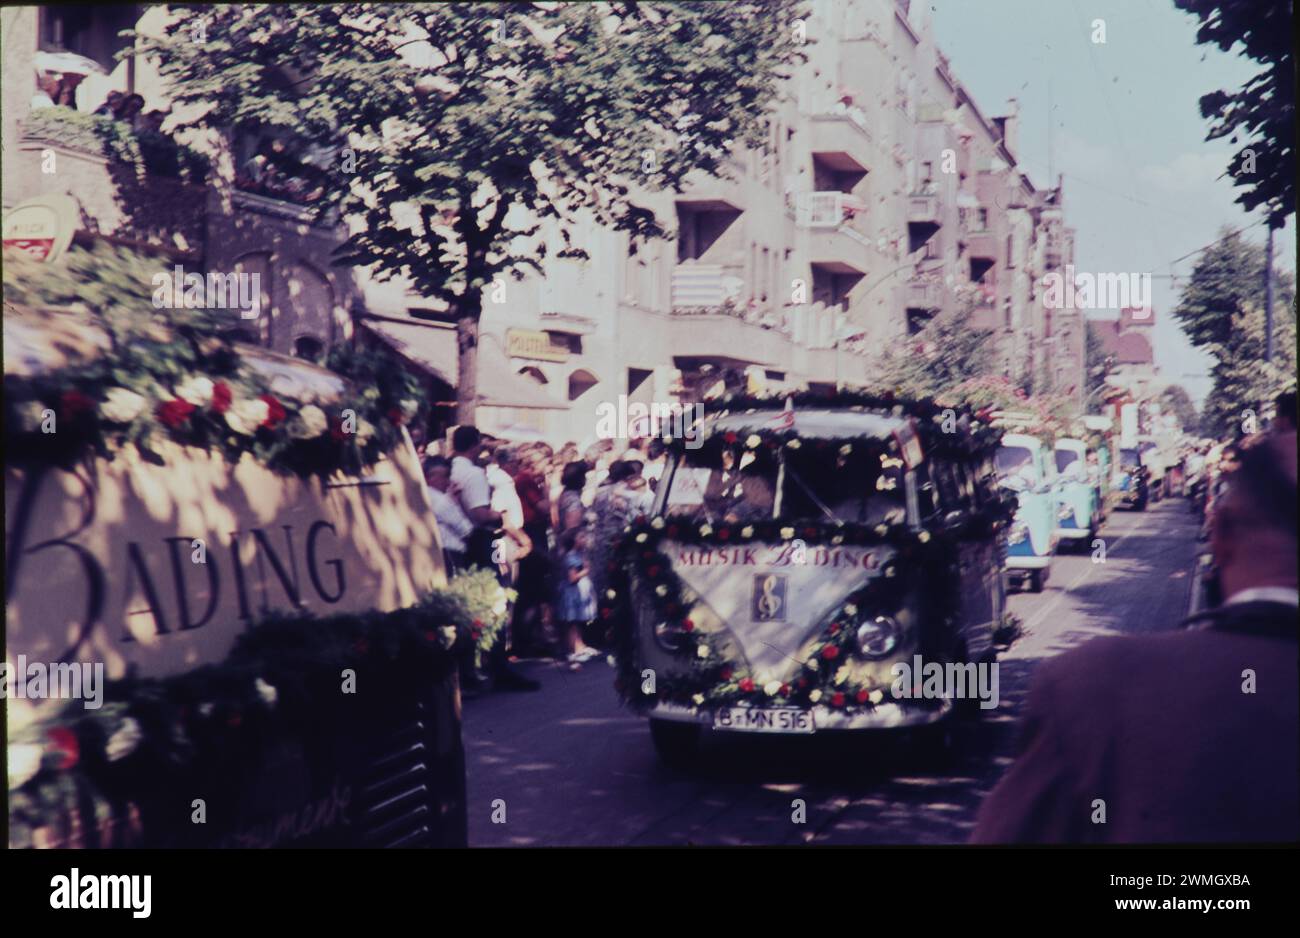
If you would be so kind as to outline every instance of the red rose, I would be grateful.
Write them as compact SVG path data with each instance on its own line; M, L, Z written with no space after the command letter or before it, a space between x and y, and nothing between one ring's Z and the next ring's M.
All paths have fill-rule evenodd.
M158 405L157 414L159 420L170 428L175 429L183 425L196 409L195 405L181 399L174 399Z
M829 629L830 634L834 635L839 632L841 627L839 623L833 623Z
M652 578L658 576L660 569L657 565L653 565L648 567L646 571L647 576L652 577Z
M479 619L474 619L472 623L473 628L481 630L484 626L483 620Z
M57 765L58 769L68 769L74 766L79 760L79 742L75 733L67 727L56 727L49 730L47 734L52 749L56 752L60 753L62 757Z
M788 695L790 692L790 685L787 683L783 683L780 688L779 694L784 695Z
M683 620L682 625L683 630L687 632L691 632L694 628L694 622L688 618Z
M329 416L329 430L331 438L336 441L341 442L345 439L347 435L343 429L343 422L341 418L337 416Z
M401 426L404 422L404 417L400 409L395 407L389 409L386 415L389 421L395 426Z
M231 388L223 381L214 382L212 397L212 407L215 412L219 414L223 414L228 410L232 403L233 395Z
M827 645L822 650L821 655L824 659L829 661L838 658L840 651L839 647L835 645Z
M734 444L738 438L736 432L729 431L724 434L724 439L726 443L730 444Z
M733 675L732 669L728 666L723 668L720 672L720 678L724 681L729 681Z
M287 415L286 410L275 397L269 394L263 394L259 398L266 403L268 408L268 415L261 425L261 427L269 429L273 428L279 423L283 421Z
M63 415L66 419L74 419L81 413L93 411L95 404L91 398L76 389L70 389L62 393L61 400Z
M426 640L430 642L437 642L437 637L434 632L430 631L426 631L425 636Z
M678 529L676 525L671 525L666 529L666 533L669 538L676 538L678 534Z
M610 607L606 607L601 610L601 619L608 619L612 617L613 611Z
M804 532L805 536L809 538L814 538L817 534L817 528L810 526L804 528Z
M856 697L857 703L864 704L869 700L869 692L864 689L857 691Z
M726 528L720 528L717 535L719 540L724 541L728 540L730 536L730 531Z
M798 687L802 689L807 687L808 683L807 678L800 677L797 682Z
M833 707L842 707L845 702L844 694L840 692L835 692L830 700Z
M746 678L739 681L739 689L743 692L749 693L754 689L754 685L752 679Z

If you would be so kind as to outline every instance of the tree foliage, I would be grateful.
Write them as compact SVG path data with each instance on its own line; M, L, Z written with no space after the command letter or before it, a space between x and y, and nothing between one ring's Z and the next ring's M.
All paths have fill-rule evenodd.
M971 303L964 303L931 319L917 334L900 337L886 347L872 373L872 385L889 388L911 397L940 397L969 380L996 371L992 332L973 328L969 325L973 309Z
M1209 436L1233 436L1239 433L1245 411L1259 412L1261 404L1296 381L1296 314L1293 276L1284 271L1274 271L1274 359L1265 362L1265 250L1259 246L1230 233L1201 255L1173 313L1193 345L1203 349L1214 358L1212 390L1204 405L1202 427Z
M1281 227L1286 217L1295 212L1296 153L1295 148L1295 68L1293 48L1292 3L1286 0L1175 0L1177 7L1198 17L1197 44L1215 43L1222 51L1230 51L1240 42L1243 55L1261 64L1263 68L1236 91L1216 90L1199 98L1202 117L1212 120L1207 140L1229 137L1234 144L1241 143L1228 168L1234 179L1234 185L1243 189L1236 200L1247 212L1263 205L1273 227Z
M280 133L334 155L317 163L327 182L320 209L338 209L349 226L338 260L372 269L379 278L401 274L421 296L446 304L457 315L460 347L460 420L473 416L476 335L484 291L503 277L538 272L553 246L559 256L585 257L571 233L583 218L641 239L665 236L665 226L638 198L651 189L681 191L690 173L724 174L729 149L762 144L764 116L798 53L797 0L768 0L762 3L525 3L174 7L177 23L163 38L140 37L146 53L157 56L178 110L194 105L193 124L224 129L248 126Z

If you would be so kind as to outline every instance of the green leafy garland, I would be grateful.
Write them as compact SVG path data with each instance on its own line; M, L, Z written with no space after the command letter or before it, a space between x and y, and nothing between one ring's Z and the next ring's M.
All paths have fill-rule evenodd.
M273 393L269 380L244 361L238 348L221 334L219 322L198 309L126 310L106 304L93 318L108 336L110 346L105 355L48 373L5 377L5 419L6 463L18 465L73 465L89 451L109 459L124 446L134 446L147 459L157 459L154 449L160 439L221 452L233 465L246 453L274 470L303 477L361 471L398 445L403 424L422 418L425 412L421 385L386 349L339 346L331 350L327 365L357 388L355 395L338 403L335 412ZM5 255L5 301L39 301L50 294L21 281L22 275L41 276L50 272L29 270L31 261Z
M359 688L372 695L397 686L429 684L450 675L478 640L474 617L465 602L451 591L436 591L413 606L390 612L371 612L324 617L275 615L243 634L225 661L161 680L124 679L106 687L104 707L87 711L78 700L11 733L8 747L10 847L38 846L38 838L66 843L72 838L91 845L140 822L133 800L140 792L184 784L200 760L236 750L240 738L274 738L284 734L301 734L322 723L346 722L355 711L356 695L341 693L341 671L352 668Z
M502 586L496 572L490 569L476 567L452 577L448 585L447 592L461 600L466 606L472 618L471 631L477 657L490 651L509 619L511 605L516 597L516 591Z

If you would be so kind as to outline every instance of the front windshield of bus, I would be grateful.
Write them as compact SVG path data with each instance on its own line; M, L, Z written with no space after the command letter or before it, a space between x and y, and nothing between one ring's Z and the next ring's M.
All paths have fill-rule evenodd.
M996 456L996 464L999 477L1003 479L1017 477L1032 485L1037 484L1038 480L1033 453L1029 448L1020 446L1003 446L998 449Z
M827 452L810 445L796 450L786 449L779 458L762 448L753 452L742 448L689 452L676 463L664 502L664 513L712 522L743 522L774 518L778 479L784 479L779 518L793 520L836 520L873 525L906 521L905 470L902 460L873 451L838 453L838 447ZM780 470L780 460L786 463L783 476Z
M1067 475L1068 471L1071 466L1079 463L1080 459L1080 455L1077 451L1070 449L1059 448L1054 451L1056 468L1057 472L1063 475Z

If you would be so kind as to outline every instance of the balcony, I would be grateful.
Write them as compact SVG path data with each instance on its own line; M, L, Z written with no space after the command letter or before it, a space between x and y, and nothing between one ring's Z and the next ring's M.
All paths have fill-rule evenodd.
M938 280L917 278L908 282L905 294L905 306L910 309L930 311L936 311L943 307L946 292L944 284Z
M939 228L942 223L940 201L938 193L920 192L909 195L907 209L907 224L914 226L935 229Z
M671 280L672 309L686 311L719 309L729 302L735 302L739 297L744 283L740 269L717 264L684 263L674 267Z
M17 150L21 155L14 167L6 168L5 201L14 203L42 195L68 193L77 200L95 232L111 241L134 247L155 248L185 256L201 251L205 236L207 159L163 134L134 128L108 117L85 114L61 106L36 109L21 123ZM47 150L53 159L54 172L46 172Z
M815 157L829 167L840 172L868 173L872 159L873 138L866 121L866 115L861 109L839 105L839 109L812 115L810 120L811 142L810 148Z
M863 228L862 220L866 207L862 201L841 191L801 193L796 202L796 216L799 226L809 231L809 257L812 264L835 274L863 275L867 269L869 256L875 251L875 247Z
M745 208L744 183L745 167L734 158L724 162L726 170L732 176L711 176L701 171L690 172L685 180L685 191L675 195L674 200L678 206L699 212L721 211L740 213Z

